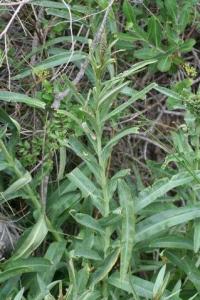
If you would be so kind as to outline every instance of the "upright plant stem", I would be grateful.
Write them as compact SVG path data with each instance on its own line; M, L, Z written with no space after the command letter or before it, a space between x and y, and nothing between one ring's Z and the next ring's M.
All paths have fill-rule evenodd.
M200 152L200 147L199 149L200 145L200 139L199 141L200 137L200 124L198 120L197 119L196 132L196 167L195 165L197 171L199 168Z
M103 131L100 119L99 113L97 107L96 118L98 131L97 134L97 148L98 160L101 172L101 181L100 183L102 191L104 208L104 217L108 216L110 211L110 199L108 187L107 173L106 169L107 171L106 165L108 164L104 160L102 156L102 145ZM105 231L104 240L104 258L106 258L108 254L108 250L110 246L110 236L111 232L109 227L106 227ZM103 282L103 286L102 293L104 297L103 299L108 299L108 286L106 278L105 278Z

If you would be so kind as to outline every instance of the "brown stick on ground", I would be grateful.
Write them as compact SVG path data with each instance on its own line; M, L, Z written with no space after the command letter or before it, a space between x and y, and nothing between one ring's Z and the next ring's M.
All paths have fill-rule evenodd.
M109 13L113 3L114 3L115 0L110 0L109 3L109 4L105 12L104 17L97 33L92 43L90 54L92 54L100 41L105 28ZM59 109L61 102L68 94L70 90L68 89L65 90L56 94L52 105L51 107L56 110ZM80 69L74 80L72 81L74 85L76 85L80 82L84 75L86 70L89 63L89 56L88 56L83 64L82 64Z

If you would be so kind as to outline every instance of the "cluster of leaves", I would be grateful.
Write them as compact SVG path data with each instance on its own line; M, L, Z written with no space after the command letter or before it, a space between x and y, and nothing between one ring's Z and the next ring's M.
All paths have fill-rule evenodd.
M56 113L58 112L53 112L45 123L44 126L44 131L38 134L36 133L30 140L30 136L28 139L22 140L18 143L17 153L19 158L23 165L23 166L28 168L37 164L41 160L45 157L45 161L52 162L52 158L56 151L59 150L67 136L71 134L74 134L78 136L82 136L82 129L75 126L74 121L63 115ZM78 106L72 104L68 106L71 112L77 117L82 118L82 114L80 111Z
M87 54L82 51L74 51L73 55L57 45L71 41L71 37L67 35L61 21L65 20L78 19L77 23L90 12L95 13L96 2L90 1L68 5L64 2L34 0L31 4L35 7L43 7L48 16L41 21L45 29L49 22L48 17L58 24L51 33L49 41L42 47L38 47L24 57L26 61L37 53L47 52L47 57L32 67L24 68L24 64L20 62L12 67L16 75L12 78L24 88L36 86L30 81L27 85L27 80L31 75L39 87L34 97L29 97L25 94L1 90L0 99L11 104L20 103L28 109L35 109L39 116L43 116L41 133L24 141L20 135L21 131L20 124L8 114L10 107L0 108L0 203L7 211L10 207L20 215L22 210L29 210L18 222L23 226L24 230L9 256L0 262L0 299L29 300L96 300L100 299L109 300L127 299L180 300L200 299L200 280L199 261L200 239L200 213L199 198L200 162L199 141L200 126L198 113L199 109L199 95L191 91L191 79L187 79L176 84L169 89L152 82L138 90L133 87L132 78L148 68L156 67L163 72L169 71L184 61L180 54L191 50L195 42L191 39L183 40L183 34L191 24L195 9L192 5L196 1L156 1L156 13L150 16L144 13L149 2L142 4L142 8L125 0L123 4L124 15L128 22L126 28L129 32L118 33L114 15L118 4L114 4L108 19L108 34L104 33L99 46L87 55L89 65L86 71L87 83L83 90L77 88L67 76L51 81L50 76L55 73L55 68L71 61L79 69ZM121 115L132 107L138 99L141 103L149 92L164 94L168 97L167 104L169 109L186 109L185 121L176 133L172 133L173 148L162 164L152 171L156 173L154 183L150 186L145 187L138 171L136 181L132 180L133 169L121 169L110 172L110 167L113 149L122 138L142 133L142 129L137 125L119 129L118 122ZM132 54L141 61L120 72L115 58L118 54L114 50L125 40L142 47ZM69 92L56 112L50 109L55 93L67 88ZM66 167L66 155L72 151L78 158L78 163L68 171ZM59 157L57 177L54 173L54 152ZM29 169L47 157L36 172L31 173ZM108 1L100 1L99 8L103 10L108 6ZM86 39L76 35L73 39L85 44ZM100 18L95 16L91 25L94 29ZM110 40L113 33L118 35L119 41ZM108 139L107 128L112 132ZM144 24L138 22L142 15ZM88 27L84 19L82 25ZM46 167L45 162L51 165Z
M195 5L198 1L185 1L167 0L155 1L154 13L150 12L149 17L147 17L148 7L144 6L136 8L132 6L128 0L123 3L123 11L127 20L126 31L128 32L119 34L119 39L127 42L127 47L133 49L134 49L134 56L139 59L146 59L157 58L158 60L156 65L158 70L165 72L171 70L175 71L179 65L184 63L184 58L180 55L191 51L195 43L195 40L191 38L184 38L184 33L188 26L194 24L195 20ZM138 44L132 42L139 42L140 46L138 50L135 45ZM140 24L139 20L143 22Z

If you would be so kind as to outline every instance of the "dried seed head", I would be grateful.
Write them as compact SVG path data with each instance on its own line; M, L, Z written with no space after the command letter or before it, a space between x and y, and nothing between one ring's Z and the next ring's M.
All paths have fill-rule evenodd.
M105 53L106 53L107 47L107 39L106 30L104 30L102 35L101 38L100 42L100 46L98 47L100 47L99 51L100 49L100 57L101 61L103 61Z

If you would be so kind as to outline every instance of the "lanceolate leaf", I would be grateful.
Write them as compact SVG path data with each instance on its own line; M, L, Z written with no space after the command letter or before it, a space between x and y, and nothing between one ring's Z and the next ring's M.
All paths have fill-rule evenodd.
M194 252L197 253L199 251L200 247L200 219L196 219L198 220L195 220L194 225Z
M153 291L153 283L150 282L135 276L131 276L130 281L131 279L134 289L138 296L144 297L144 299L152 299ZM108 280L109 284L110 284L115 287L124 291L131 293L132 291L130 283L128 279L122 281L118 272L116 272L112 274Z
M26 273L40 272L44 272L48 270L49 266L51 265L50 261L47 260L43 258L39 258L33 257L35 258L20 259L13 261L9 261L8 263L4 264L4 271L0 273L0 282L3 282L11 278L12 277Z
M68 147L74 151L83 161L85 161L91 171L96 177L97 179L100 178L99 169L99 167L96 159L92 153L86 148L84 144L80 142L77 138L73 137L70 137L68 141Z
M93 300L100 299L101 295L99 291L89 291L89 290L85 292L77 299L80 300Z
M22 300L23 299L24 289L23 287L17 294L14 299L15 300Z
M121 139L126 136L131 134L135 134L138 133L139 128L137 127L133 127L131 128L125 129L112 138L106 145L103 150L102 155L104 159L104 160L108 159L109 155L110 156L112 149L119 141Z
M103 229L97 220L96 220L89 215L81 213L75 213L77 214L72 214L73 217L77 222L78 223L86 227L91 229L92 230L96 231L102 234L104 233L104 231Z
M150 41L151 42L157 47L159 47L161 43L162 33L162 29L160 24L159 19L154 16L153 16L149 19L148 28L148 37Z
M130 69L123 72L119 74L116 78L116 79L119 78L126 78L126 77L131 75L142 69L147 66L156 62L157 62L157 59L150 59L148 60L144 60L146 61L139 62L133 65Z
M150 204L164 195L169 191L179 186L191 183L195 178L188 172L181 172L168 179L163 179L156 182L155 183L152 187L149 187L143 190L140 194L137 200L135 206L136 212L140 212L143 208ZM200 173L198 170L194 175L198 178L200 178Z
M145 240L150 239L155 235L160 234L164 231L167 230L172 227L181 224L183 224L191 220L193 220L200 217L200 207L196 206L192 206L194 207L184 207L171 209L154 215L137 224L136 229L136 236L135 238L136 242L140 242Z
M173 236L169 235L170 236L166 236L154 239L149 242L148 243L148 247L153 248L167 248L178 249L182 249L193 250L193 243L192 239L190 239L184 236L184 237L172 235Z
M3 203L7 201L16 197L18 196L17 192L29 183L32 179L29 173L27 172L24 176L17 180L8 187L4 192L0 193L0 203Z
M43 71L69 62L75 62L73 61L81 60L85 58L85 55L80 53L76 53L72 55L71 56L71 52L64 52L50 57L45 60L41 63L35 66L34 68L26 70L23 72L13 77L14 80L19 80L24 78L32 74L32 73L37 75L38 74Z
M68 174L69 181L70 180L82 193L84 198L85 197L86 198L90 196L95 206L102 212L104 211L104 209L100 201L100 195L99 191L96 187L94 183L78 168L77 168Z
M117 289L121 289L129 293L132 293L132 290L131 285L132 285L137 295L145 299L153 300L153 289L154 285L153 282L148 281L136 276L131 276L130 279L127 279L122 281L118 272L115 272L109 277L108 282L111 285L117 288ZM171 292L167 291L163 294L166 296L166 298L163 299L167 299L167 297L170 293ZM170 298L172 299L181 300L180 296L175 298ZM130 285L130 281L131 279L131 283Z
M90 286L93 287L100 281L104 279L108 274L111 270L115 264L118 258L120 250L118 249L117 249L107 257L103 263L103 265L97 269L94 273L92 277Z
M47 212L48 210L48 215L54 223L55 222L58 226L58 218L60 222L60 215L61 215L78 203L81 199L81 195L80 194L77 190L76 192L67 193L57 198L57 202L53 201L48 206Z
M108 120L116 115L120 113L132 104L137 100L139 99L143 99L146 94L152 89L156 87L158 85L155 83L153 83L149 85L142 90L138 92L135 92L131 98L129 100L118 106L108 114L107 115L103 120L104 121Z
M87 248L83 248L80 246L79 248L75 249L74 254L75 257L81 257L87 259L98 261L102 261L102 257L99 255L97 251Z
M165 0L165 6L167 15L173 20L173 23L174 21L176 25L176 20L178 16L178 12L177 14L178 10L177 1L175 0Z
M191 282L193 283L196 288L198 292L200 292L200 288L199 284L200 280L200 272L198 268L195 265L194 261L193 261L187 256L183 256L181 257L171 252L167 251L166 250L165 255L169 260L172 264L176 266L186 274Z
M28 97L27 95L23 94L6 91L4 91L0 90L0 100L7 101L5 102L18 103L23 103L33 107L44 109L45 107L45 103L35 98Z
M166 269L166 265L164 265L160 270L157 276L153 289L153 299L155 298L156 300L156 297L161 296L162 296L162 294L160 295L160 294L164 281Z
M43 279L45 283L51 283L52 280L56 271L59 267L59 264L66 249L66 243L65 241L62 241L58 242L52 242L47 250L45 256L43 257L51 262L51 266L49 267L49 271L40 275L42 279Z
M134 204L130 189L129 188L127 184L123 180L119 180L118 185L118 190L120 202L122 210L122 221L121 242L121 248L120 269L120 276L123 281L126 277L131 259L134 242L135 234L135 217Z
M154 88L159 92L162 94L166 95L167 97L171 97L177 100L181 101L183 98L177 93L176 92L164 87L160 86L155 86Z
M54 1L50 0L52 1L46 0L33 0L35 1L31 1L31 4L38 6L41 6L47 8L56 8L64 9L67 7L62 3L61 3Z
M66 243L65 241L62 241L58 242L54 242L50 244L44 257L47 261L51 262L47 272L39 272L38 270L38 274L35 275L35 278L32 276L35 279L32 284L30 290L30 295L33 295L33 297L30 296L30 299L38 300L43 299L47 292L48 288L52 287L56 284L53 280L56 271L62 266L61 261L63 255L65 250L66 250ZM40 285L41 289L37 289L38 284ZM37 285L36 281L37 279L38 283Z
M14 253L12 257L12 260L16 260L22 257L24 258L29 256L42 242L46 236L48 231L47 225L46 224L45 217L42 215L41 215L37 222L32 228L31 230L30 230L19 240L17 249Z
M4 123L11 129L12 133L18 133L19 135L20 131L20 125L17 121L12 118L1 108L0 109L0 120L3 124Z
M86 176L85 175L80 169L77 168L68 174L68 176L69 180L77 186L83 194L84 197L92 196L96 196L95 195L97 191L96 187L92 181Z
M102 98L100 94L100 96L101 98L99 102L99 106L102 106L106 101L107 106L109 103L107 105L107 99L108 101L111 97L112 100L113 96L114 96L120 92L118 91L121 91L126 85L127 87L128 82L126 82L122 84L120 85L121 84L116 84L118 85L109 91L105 91L107 92L103 94L105 95L102 95Z

